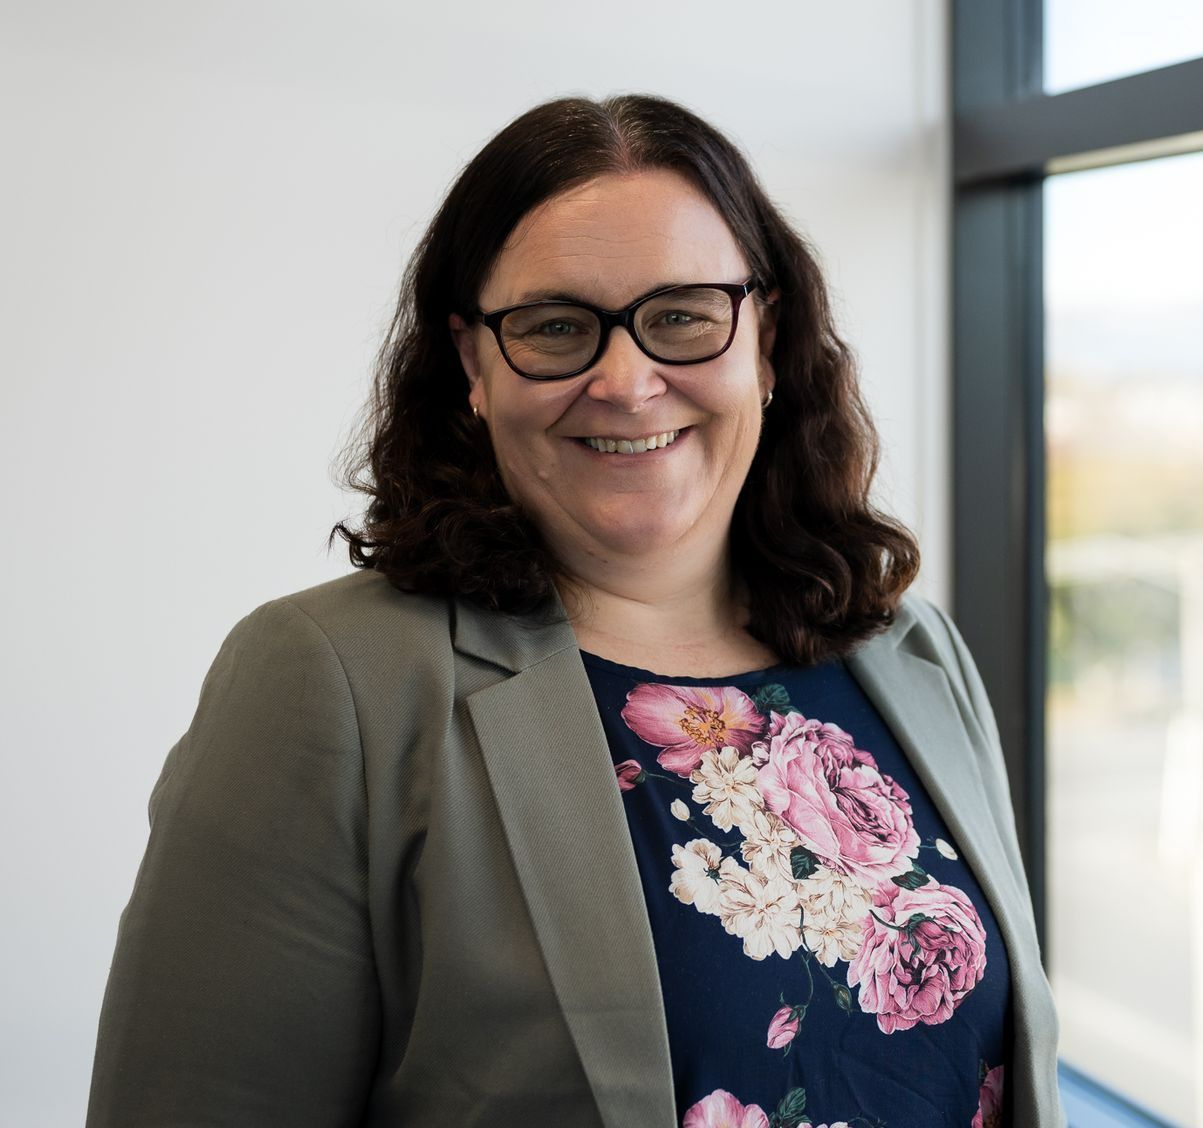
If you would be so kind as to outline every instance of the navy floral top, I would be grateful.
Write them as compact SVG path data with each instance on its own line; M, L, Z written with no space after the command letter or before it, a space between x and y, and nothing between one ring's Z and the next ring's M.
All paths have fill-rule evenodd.
M1000 1125L1009 1030L1010 970L997 925L980 887L884 721L841 660L806 668L783 666L715 681L655 674L582 655L610 745L642 881L658 960L678 1109L683 1128L978 1128Z

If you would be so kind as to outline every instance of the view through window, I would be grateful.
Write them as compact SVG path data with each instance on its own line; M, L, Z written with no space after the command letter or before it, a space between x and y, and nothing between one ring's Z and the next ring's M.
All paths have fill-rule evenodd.
M1049 616L1047 709L1049 965L1063 1023L1062 1054L1068 1062L1176 1124L1203 1124L1203 208L1203 153L1049 178L1045 186L1047 549Z
M1045 0L1044 90L1048 93L1056 93L1180 62L1203 55L1203 3L1198 0L1146 0L1138 6L1126 0Z

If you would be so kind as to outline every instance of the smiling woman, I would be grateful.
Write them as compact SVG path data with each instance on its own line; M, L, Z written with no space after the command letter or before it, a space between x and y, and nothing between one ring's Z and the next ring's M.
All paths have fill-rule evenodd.
M776 211L731 141L683 109L659 99L626 97L599 104L570 98L533 109L503 130L469 163L436 216L411 267L382 362L361 460L347 476L372 499L363 526L336 528L350 542L352 561L387 574L397 588L465 597L496 610L530 615L566 601L579 636L619 656L701 674L722 673L777 656L808 663L835 655L885 628L919 565L910 533L868 503L878 450L849 351L834 331L824 279L809 248ZM624 576L660 579L658 590L623 598Z
M190 730L171 752L152 798L152 836L118 939L98 1043L88 1124L621 1126L795 1128L817 1122L883 1126L1058 1124L1054 1017L1039 958L993 716L969 654L944 614L905 592L919 566L913 538L868 502L877 442L812 254L772 206L734 145L685 109L653 97L548 102L512 122L463 170L408 271L349 481L371 498L362 524L335 526L350 546L353 575L267 603L234 627L212 667Z

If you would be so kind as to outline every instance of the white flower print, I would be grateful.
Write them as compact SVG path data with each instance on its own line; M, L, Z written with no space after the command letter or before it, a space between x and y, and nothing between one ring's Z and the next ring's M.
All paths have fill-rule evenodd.
M776 877L764 879L733 864L724 870L720 884L719 915L725 931L742 939L744 953L752 959L761 960L773 953L787 959L801 946L800 907L796 883Z
M859 885L849 877L820 866L813 875L797 885L803 913L803 934L807 946L826 967L833 967L838 960L849 961L857 955L861 946L864 920L871 907L871 891Z
M674 818L683 821L688 821L690 814L687 806L681 799L674 799L670 805L670 810Z
M676 869L670 881L670 891L683 904L692 904L701 912L714 915L719 913L720 877L738 868L737 863L731 858L724 859L718 846L706 839L695 839L685 846L675 845L672 851L672 859Z
M953 846L943 838L937 838L935 841L935 846L938 853L944 858L948 860L957 860L958 856L957 852Z
M793 881L790 852L799 843L796 834L775 813L757 807L742 827L745 838L740 847L744 861L752 871L762 878L779 877L788 881Z
M697 803L705 805L704 810L721 830L728 831L735 825L742 826L750 821L754 810L763 806L763 799L757 786L757 768L750 758L741 757L738 750L727 746L719 751L709 750L703 754L700 766L692 772L689 778L694 783L693 798Z

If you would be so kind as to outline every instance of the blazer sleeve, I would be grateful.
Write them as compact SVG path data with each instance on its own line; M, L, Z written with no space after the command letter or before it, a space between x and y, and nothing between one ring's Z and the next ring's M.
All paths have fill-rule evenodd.
M367 811L362 754L354 702L342 664L322 630L303 610L285 599L263 605L233 628L210 667L191 727L171 750L151 796L149 843L121 922L100 1019L87 1122L88 1128L172 1126L358 1125L375 1069L380 1033L380 1007L367 908Z

